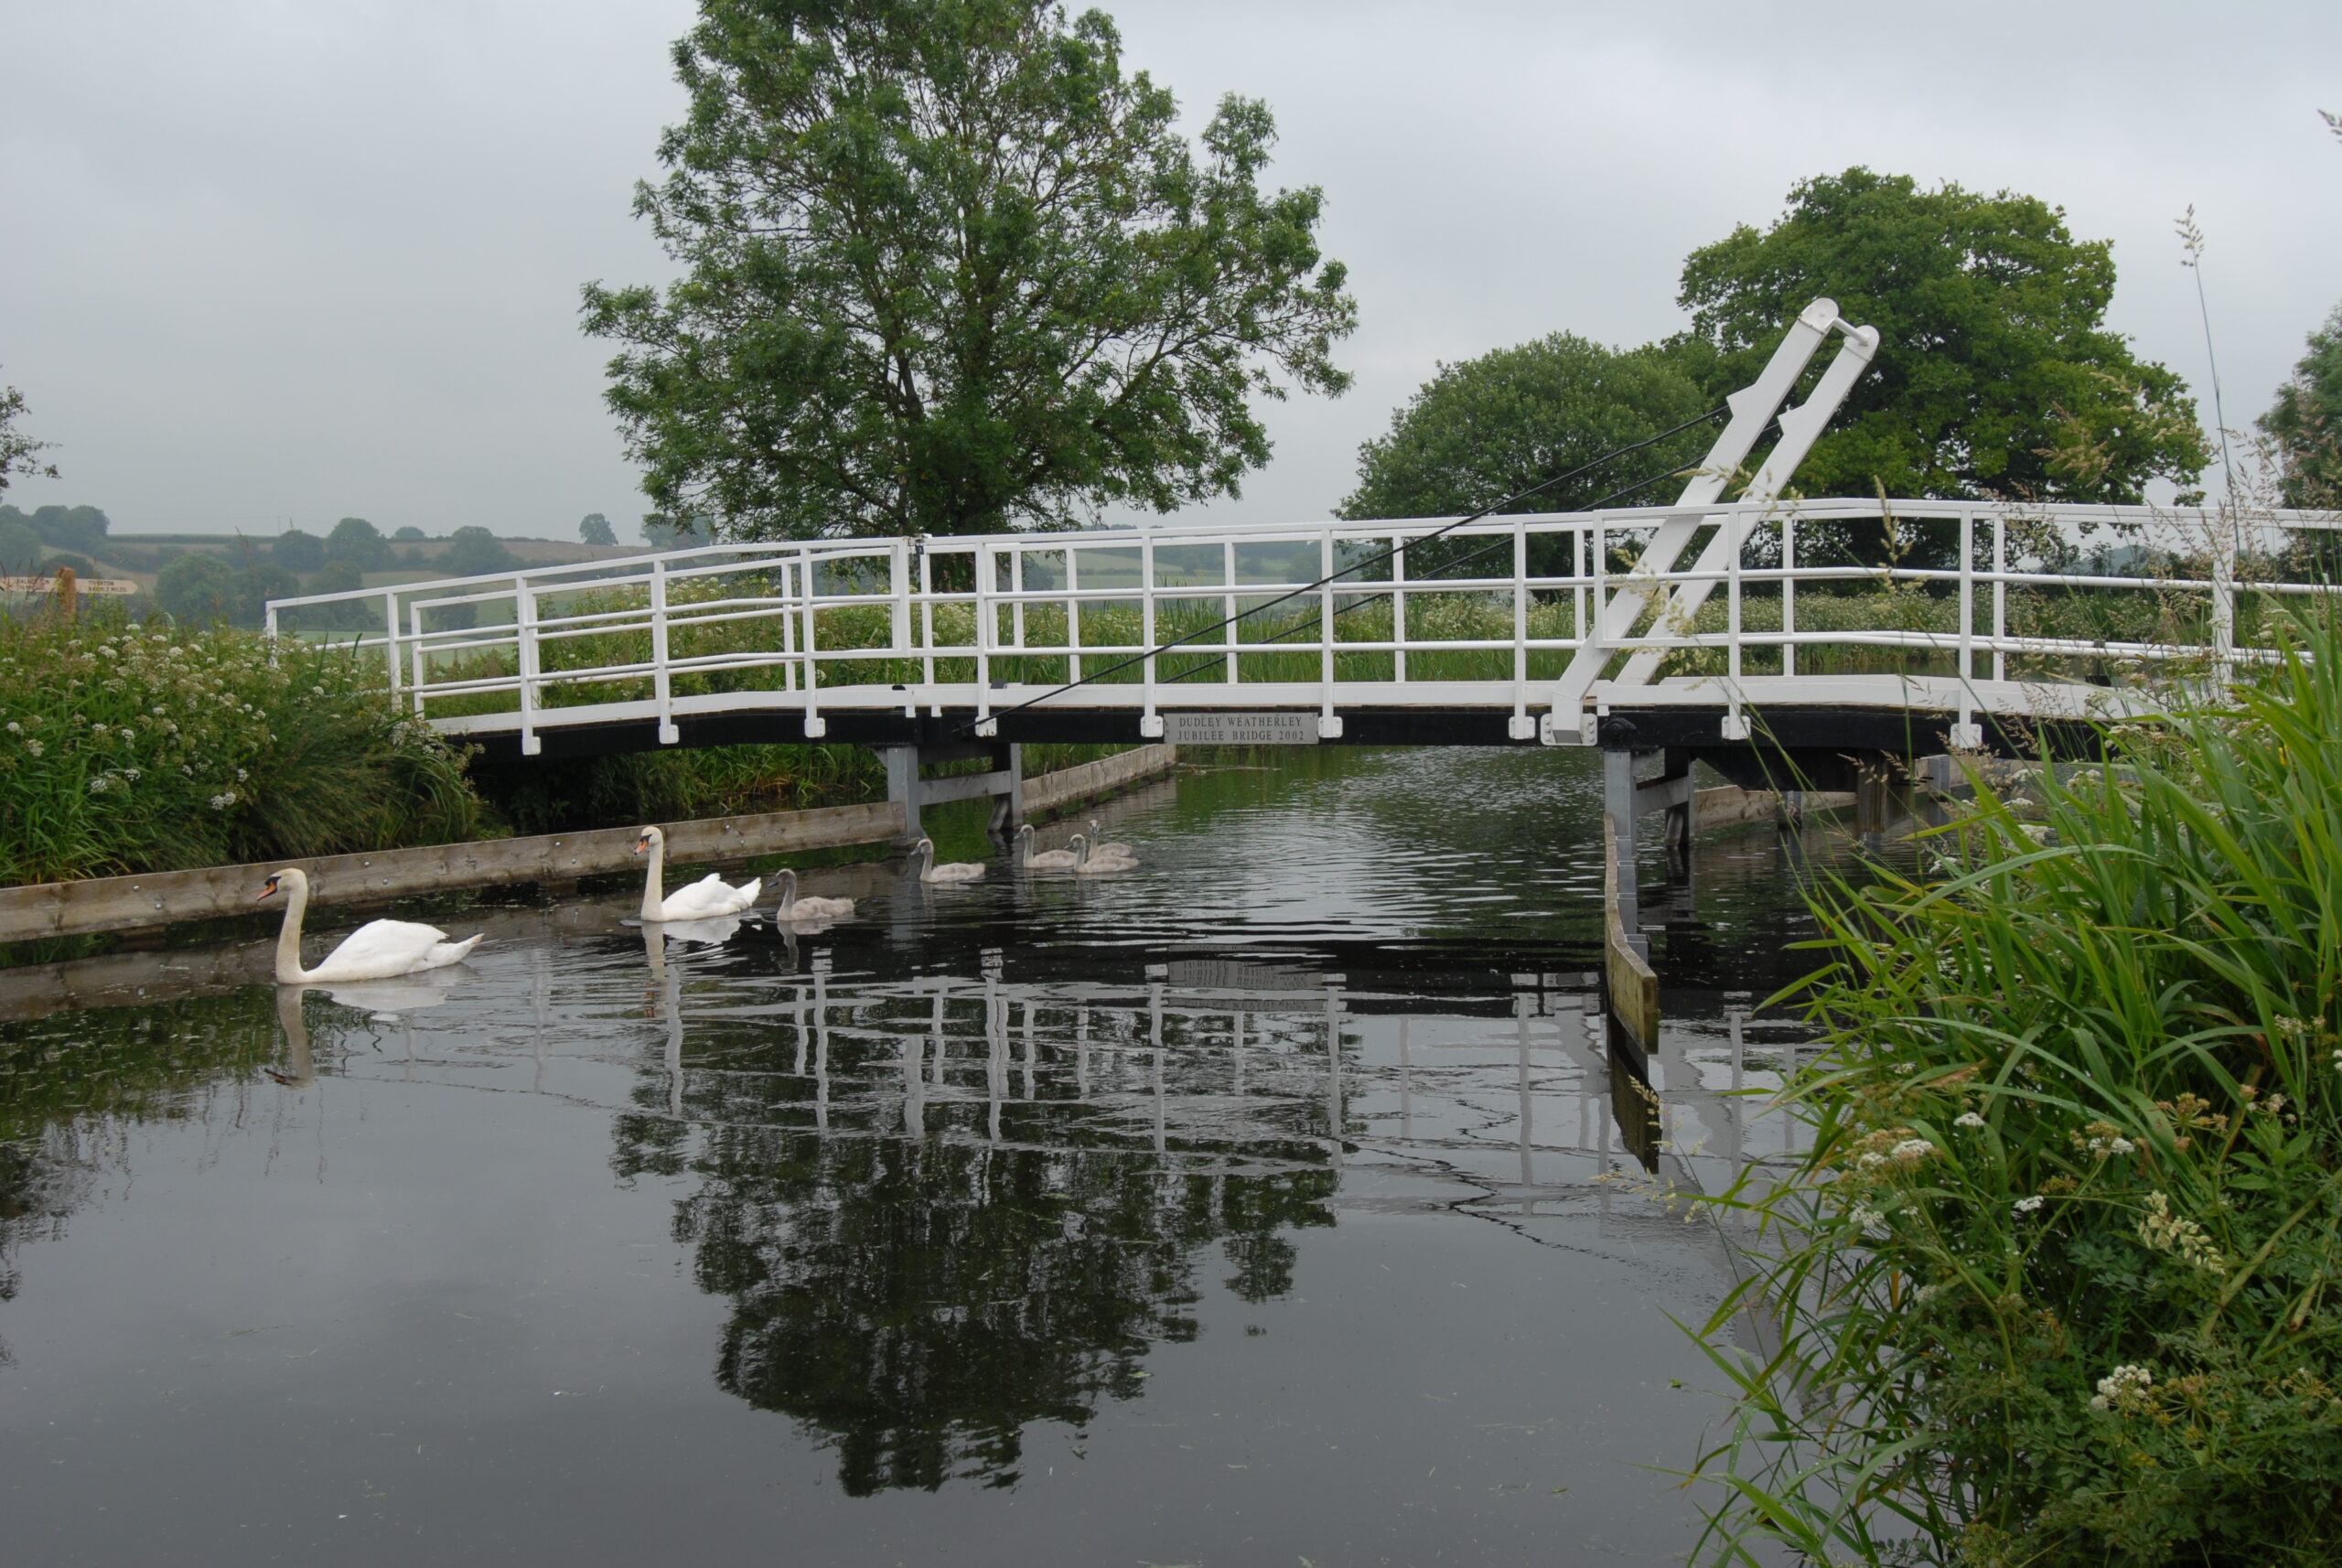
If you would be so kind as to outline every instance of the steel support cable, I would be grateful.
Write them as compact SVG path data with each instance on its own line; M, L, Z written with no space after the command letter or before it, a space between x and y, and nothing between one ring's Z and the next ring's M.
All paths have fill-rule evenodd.
M1394 587L1358 594L1333 612L1335 619L1380 600L1391 598L1399 592L1443 592L1436 578L1409 581L1402 588ZM1577 510L1594 511L1682 471L1671 467L1611 493ZM1239 656L1314 629L1318 622L1312 619L1248 645L1238 643L1234 650ZM1221 668L1227 650L1224 645L1204 660L1180 673L1162 678L1158 685L1182 682L1206 671ZM1451 572L1512 545L1512 540L1504 537L1445 564L1442 570Z
M1728 405L1720 405L1655 435L1605 453L1573 469L1504 498L1414 540L1404 542L1213 624L1185 634L1027 700L991 713L989 721L1027 710L1183 646L1219 632L1252 616L1341 581L1345 577L1393 558L1403 549L1420 547L1471 523L1484 520L1618 458L1647 448L1731 413ZM980 721L971 718L957 728L961 736L972 736ZM1659 475L1613 495L1627 494L1667 476ZM1142 596L1152 592L1156 585L1143 585Z

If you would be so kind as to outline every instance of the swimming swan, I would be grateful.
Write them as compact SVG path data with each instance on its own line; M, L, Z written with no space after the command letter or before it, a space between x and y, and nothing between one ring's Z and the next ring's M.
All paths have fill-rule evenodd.
M358 929L314 969L304 969L300 961L302 925L308 899L308 883L304 871L288 867L271 875L255 901L264 900L284 889L288 900L276 950L275 975L279 984L332 983L384 979L453 964L463 959L481 939L478 933L458 943L435 926L379 918Z
M1126 854L1101 854L1094 851L1086 851L1082 861L1073 868L1076 875L1092 875L1114 874L1137 869L1138 863L1135 857Z
M1067 848L1036 853L1032 848L1034 829L1030 824L1022 824L1017 830L1015 837L1016 864L1020 869L1035 871L1072 869L1080 864L1086 845L1085 836L1078 833L1071 836Z
M1091 837L1090 854L1098 857L1135 859L1134 850L1130 843L1119 842L1100 842L1096 836L1101 831L1098 818L1092 818L1088 821Z
M673 921L701 919L742 913L753 905L761 888L761 878L731 887L714 873L663 897L663 834L660 827L652 826L642 829L633 853L649 854L640 918L646 921Z
M794 871L785 869L779 875L780 898L777 915L781 921L852 918L855 908L855 899L818 897L799 897L797 875Z
M919 879L925 883L950 883L969 882L980 879L985 875L985 866L980 863L934 863L934 843L923 836L915 845L913 853L919 864Z

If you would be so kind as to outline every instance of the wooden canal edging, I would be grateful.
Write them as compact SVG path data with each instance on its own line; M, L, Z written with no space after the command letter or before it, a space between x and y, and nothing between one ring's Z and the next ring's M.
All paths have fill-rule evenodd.
M456 888L560 881L636 869L636 828L624 828L357 854L0 888L0 941L9 942L130 929L252 913L257 890L271 871L290 865L308 873L315 905L371 904ZM901 811L891 803L873 803L678 823L666 829L668 855L675 863L701 863L873 842L896 836Z
M1646 1058L1658 1047L1660 1009L1658 978L1636 940L1639 934L1628 932L1620 909L1620 839L1615 817L1605 813L1603 832L1606 975L1613 1020L1633 1041L1638 1052Z
M267 874L288 865L307 872L316 907L366 905L462 888L575 881L586 876L639 871L632 827L148 874L0 887L0 944L135 929L249 914ZM758 856L895 841L902 837L905 811L897 800L689 822L665 826L668 857L674 865L734 862ZM1145 746L1023 782L1026 809L1036 811L1106 794L1170 768L1175 747Z
M1176 762L1178 749L1175 745L1149 745L1022 781L1023 807L1029 819L1114 792L1142 779L1167 771Z

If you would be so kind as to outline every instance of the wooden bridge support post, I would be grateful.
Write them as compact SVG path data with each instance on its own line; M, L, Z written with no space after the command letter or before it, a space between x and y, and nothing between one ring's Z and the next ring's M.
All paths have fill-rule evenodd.
M886 768L888 801L902 808L902 826L899 843L905 845L914 844L923 834L920 822L921 789L919 748L914 744L876 747Z
M1024 773L1020 744L1004 743L994 747L994 770L1006 775L1005 786L994 799L988 831L996 837L1010 837L1024 822Z
M1606 828L1616 840L1605 849L1617 866L1615 905L1619 926L1628 942L1647 953L1647 944L1640 934L1637 863L1635 849L1637 809L1636 752L1622 748L1604 750L1604 806Z
M1895 759L1884 759L1862 768L1857 775L1855 811L1857 832L1875 843L1912 816L1913 790L1908 779L1899 776Z

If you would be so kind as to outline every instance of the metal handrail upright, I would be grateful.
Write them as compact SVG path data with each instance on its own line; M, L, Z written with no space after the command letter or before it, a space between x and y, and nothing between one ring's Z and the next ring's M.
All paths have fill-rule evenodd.
M542 753L542 738L536 734L534 719L537 704L535 677L539 669L539 650L536 640L534 591L524 574L514 576L516 665L519 671L520 725L521 755L533 757Z
M680 730L674 720L671 677L666 563L655 562L649 590L654 692L658 721L658 738L662 745L674 745L680 742Z
M1333 529L1329 525L1322 531L1320 576L1324 583L1320 594L1319 638L1321 659L1321 708L1317 725L1320 739L1338 738L1342 732L1342 722L1335 714L1334 684L1336 672L1334 645L1335 593L1332 580L1335 573Z
M815 593L815 562L811 551L800 548L795 564L803 628L800 655L802 668L803 734L808 740L818 739L826 735L826 722L819 711L818 621Z

